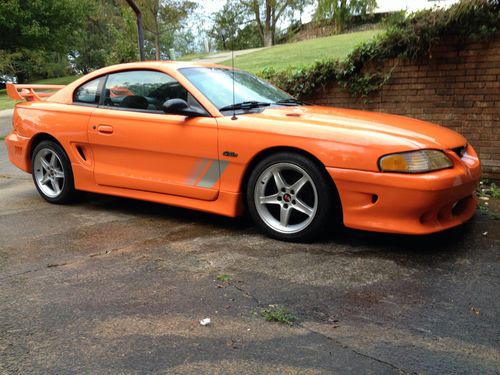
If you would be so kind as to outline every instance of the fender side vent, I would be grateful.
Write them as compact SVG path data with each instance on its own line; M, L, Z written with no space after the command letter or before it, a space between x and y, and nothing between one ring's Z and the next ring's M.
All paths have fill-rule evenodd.
M81 146L76 146L76 148L79 154L85 162L86 161L87 161L86 157Z

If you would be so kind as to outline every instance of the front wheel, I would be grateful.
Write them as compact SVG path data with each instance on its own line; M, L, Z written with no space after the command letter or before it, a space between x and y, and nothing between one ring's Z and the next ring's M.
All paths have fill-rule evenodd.
M316 164L308 158L299 154L283 152L271 156L261 161L252 172L248 184L246 194L248 209L253 219L266 233L275 238L287 241L308 241L320 234L333 216L335 204L335 195L330 184Z
M35 147L33 151L32 164L32 176L36 187L41 196L47 201L51 203L61 204L70 202L73 198L75 193L74 186L73 176L70 162L66 154L60 145L52 141L43 141Z

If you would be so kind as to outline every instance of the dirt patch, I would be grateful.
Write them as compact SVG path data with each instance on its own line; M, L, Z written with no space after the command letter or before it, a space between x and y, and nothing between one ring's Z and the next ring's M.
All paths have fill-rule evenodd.
M258 362L242 360L224 360L212 362L208 361L197 362L178 366L167 371L167 374L203 374L207 375L224 374L250 374L273 375L277 374L296 375L300 374L303 375L330 374L333 372L323 372L315 369L269 364Z
M500 217L500 198L490 198L488 202L488 206L487 206L490 212L499 217Z
M140 335L157 337L162 336L200 337L221 338L227 338L236 337L242 340L252 341L259 340L268 340L291 336L308 334L307 330L296 327L290 327L285 325L268 323L264 326L262 321L257 319L248 319L242 318L237 320L233 317L226 316L222 316L212 319L212 323L208 326L202 326L199 322L199 317L188 318L184 316L177 315L160 317L155 316L143 317L128 316L110 319L97 324L94 333L97 337L112 338L116 338L134 335Z

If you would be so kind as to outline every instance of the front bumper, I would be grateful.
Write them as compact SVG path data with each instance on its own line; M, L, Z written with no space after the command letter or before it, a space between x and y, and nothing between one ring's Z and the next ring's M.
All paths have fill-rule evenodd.
M408 234L428 234L448 229L461 224L468 220L474 215L477 203L474 196L474 192L481 176L481 169L479 160L474 150L469 145L466 153L462 159L452 152L447 153L454 162L453 168L439 171L420 174L409 174L387 173L331 168L326 168L337 186L342 206L344 225L351 228L382 232Z

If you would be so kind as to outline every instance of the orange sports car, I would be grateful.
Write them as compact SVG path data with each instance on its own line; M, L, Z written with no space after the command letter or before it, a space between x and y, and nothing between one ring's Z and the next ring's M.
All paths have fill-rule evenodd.
M480 163L474 150L464 137L449 129L414 119L393 115L311 105L303 103L251 74L219 65L169 62L145 62L111 66L91 73L66 86L8 85L10 98L27 100L16 105L13 120L13 131L6 139L10 160L18 167L32 175L36 187L44 199L52 203L67 203L78 190L146 200L235 217L247 211L262 230L278 240L309 241L330 225L341 223L348 227L374 231L411 234L427 234L456 226L473 217L476 206L474 191L481 174Z

